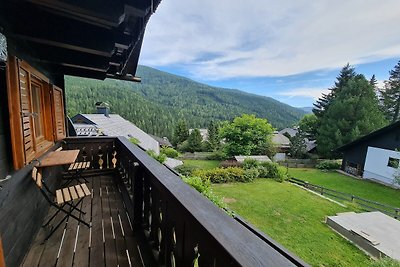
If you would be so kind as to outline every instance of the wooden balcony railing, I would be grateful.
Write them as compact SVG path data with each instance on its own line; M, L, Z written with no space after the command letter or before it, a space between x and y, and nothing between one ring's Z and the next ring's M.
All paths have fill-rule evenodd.
M147 155L144 151L132 144L126 138L95 137L97 138L67 138L63 146L67 149L81 149L79 159L92 161L92 169L115 170L120 183L125 185L123 194L136 233L145 244L146 249L152 259L151 265L160 266L293 266L309 266L287 251L266 235L262 235L237 221L182 181L179 177L163 165Z

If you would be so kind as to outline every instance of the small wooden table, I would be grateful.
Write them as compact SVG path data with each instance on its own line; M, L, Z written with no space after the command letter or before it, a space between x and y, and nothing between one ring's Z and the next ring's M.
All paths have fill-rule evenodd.
M43 159L39 161L39 163L36 167L42 168L43 167L47 167L54 166L71 164L75 162L77 158L80 151L81 150L64 150L60 151L57 151L49 152Z

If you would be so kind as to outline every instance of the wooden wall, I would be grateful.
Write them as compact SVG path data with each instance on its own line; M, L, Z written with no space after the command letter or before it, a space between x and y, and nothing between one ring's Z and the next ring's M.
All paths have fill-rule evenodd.
M4 179L10 171L11 167L11 147L9 146L10 142L9 143L10 138L9 133L8 114L7 95L5 77L5 70L0 69L0 180Z
M29 248L31 243L42 224L43 220L49 209L49 205L35 184L31 177L32 165L28 165L13 174L11 179L3 183L0 192L0 235L3 241L4 256L6 261L6 266L19 266ZM47 168L44 172L44 177L47 177L46 181L53 190L58 184L57 178L61 170L58 166L51 168Z

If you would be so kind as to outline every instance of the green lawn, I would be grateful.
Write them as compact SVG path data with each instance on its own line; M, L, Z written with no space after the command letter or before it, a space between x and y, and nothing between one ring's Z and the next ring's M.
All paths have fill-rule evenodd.
M258 179L251 183L240 183L213 185L213 189L216 194L228 198L228 206L238 214L266 233L307 262L315 266L368 266L371 260L362 252L328 227L324 222L326 216L346 211L347 209L314 195L287 182L279 183L269 179Z
M317 169L303 169L289 168L289 174L294 177L303 180L332 189L343 192L359 196L367 199L376 201L385 204L397 207L400 207L400 191L371 181L357 179L338 173L334 171L324 172Z
M214 160L183 160L185 166L190 166L194 167L198 169L211 169L215 168L219 166L220 161Z

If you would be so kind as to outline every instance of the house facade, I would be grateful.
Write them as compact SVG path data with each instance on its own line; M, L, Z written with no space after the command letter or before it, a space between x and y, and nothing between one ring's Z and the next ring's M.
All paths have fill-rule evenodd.
M337 149L336 151L343 153L342 170L357 176L360 176L366 179L373 179L388 184L393 184L395 174L398 168L398 162L400 159L400 155L396 150L400 148L400 122L396 122L390 125L373 132L356 140Z

